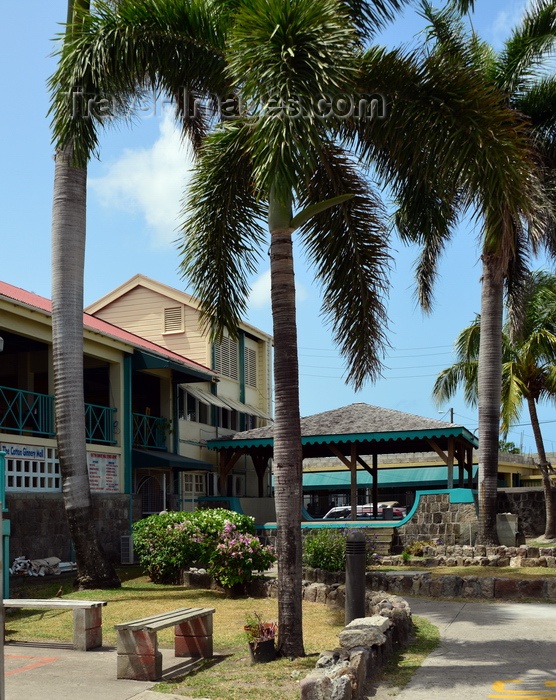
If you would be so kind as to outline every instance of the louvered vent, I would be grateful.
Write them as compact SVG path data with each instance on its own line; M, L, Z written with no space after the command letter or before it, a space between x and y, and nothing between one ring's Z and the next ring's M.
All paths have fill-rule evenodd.
M164 309L164 333L179 332L183 330L182 311L182 307L173 307Z
M251 348L245 347L245 381L246 385L256 388L257 384L257 354L255 350Z
M237 342L228 337L224 337L221 343L215 346L215 370L224 376L229 377L235 380L239 380L238 359L238 347Z

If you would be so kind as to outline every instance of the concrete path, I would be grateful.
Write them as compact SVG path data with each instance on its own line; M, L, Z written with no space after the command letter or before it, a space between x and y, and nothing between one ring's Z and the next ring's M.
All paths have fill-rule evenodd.
M4 645L5 682L5 700L23 700L27 698L39 698L43 700L202 700L179 695L154 693L151 689L156 683L116 679L116 651L112 647L84 652L74 650L67 645L35 645L15 643ZM195 663L188 659L174 658L173 649L162 649L164 677L176 676L191 670Z
M442 642L437 650L427 658L408 686L395 696L396 700L445 700L449 698L468 700L556 700L556 605L545 604L444 602L439 600L408 598L413 614L426 617L439 627ZM369 698L392 698L392 689L379 688Z

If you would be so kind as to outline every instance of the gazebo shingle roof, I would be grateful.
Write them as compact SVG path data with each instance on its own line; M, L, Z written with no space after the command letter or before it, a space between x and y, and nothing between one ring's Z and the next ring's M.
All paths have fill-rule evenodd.
M371 433L441 429L454 424L389 409L374 406L364 403L353 403L353 404L328 411L301 418L301 430L302 436L318 435L345 435L363 433ZM273 438L273 425L242 432L222 438L226 440L245 440L269 438Z

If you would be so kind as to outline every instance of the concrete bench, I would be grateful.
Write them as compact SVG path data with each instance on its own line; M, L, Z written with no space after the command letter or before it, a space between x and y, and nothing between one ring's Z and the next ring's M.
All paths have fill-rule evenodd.
M213 623L212 618L215 608L182 608L115 625L118 634L117 645L117 679L158 680L162 677L162 655L158 650L157 632L174 625L174 645L176 657L208 658L213 656Z
M56 598L52 599L3 599L4 608L16 608L73 610L73 645L76 650L85 651L102 646L102 607L106 605L106 601L75 600Z

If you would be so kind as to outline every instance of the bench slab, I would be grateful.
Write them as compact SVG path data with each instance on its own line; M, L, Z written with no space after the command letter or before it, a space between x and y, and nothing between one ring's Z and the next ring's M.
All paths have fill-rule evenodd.
M85 651L102 646L102 607L106 605L108 601L98 601L76 600L54 598L56 599L3 599L4 608L73 610L73 645L76 650Z
M115 625L118 634L117 649L117 678L137 680L159 680L162 674L162 656L158 649L157 631L174 626L174 652L176 657L208 658L213 656L213 633L212 618L215 608L181 608L175 610Z

